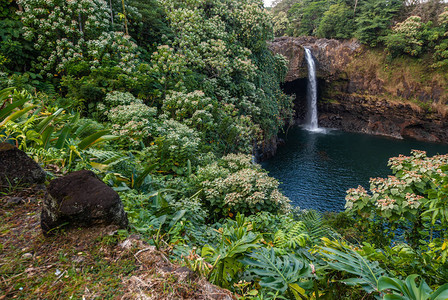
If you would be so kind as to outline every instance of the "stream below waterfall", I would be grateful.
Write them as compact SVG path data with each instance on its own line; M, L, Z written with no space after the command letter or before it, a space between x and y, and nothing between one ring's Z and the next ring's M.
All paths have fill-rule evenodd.
M368 189L370 177L386 177L392 173L387 166L388 158L401 154L408 155L412 149L423 150L427 151L429 156L448 153L448 145L420 142L413 140L399 140L391 138L354 133L350 133L334 130L325 133L313 132L297 127L290 129L285 139L287 144L279 147L276 156L269 160L262 163L263 167L268 170L270 175L278 179L281 183L280 188L291 200L294 205L306 209L315 209L321 211L340 211L344 209L345 201L345 193L347 189L361 185Z

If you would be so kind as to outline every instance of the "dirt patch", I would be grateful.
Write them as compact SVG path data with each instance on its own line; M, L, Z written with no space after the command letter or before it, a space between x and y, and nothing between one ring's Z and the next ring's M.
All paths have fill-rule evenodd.
M44 191L37 189L26 189L19 191L14 191L8 195L0 195L0 299L164 299L233 299L231 293L213 285L198 276L187 268L171 263L163 251L158 251L147 243L139 235L129 235L129 233L114 226L103 226L91 228L73 228L55 236L46 238L42 234L40 226L40 211Z

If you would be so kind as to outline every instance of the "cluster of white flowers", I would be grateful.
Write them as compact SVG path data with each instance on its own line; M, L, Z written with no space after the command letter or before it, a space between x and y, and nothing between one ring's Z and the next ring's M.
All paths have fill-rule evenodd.
M68 64L83 60L88 60L94 68L99 65L102 59L113 56L124 70L130 68L126 65L135 58L136 45L130 42L129 38L121 33L110 32L111 24L110 16L111 12L107 2L103 0L60 1L52 0L17 0L24 9L20 13L24 28L23 38L34 42L34 47L40 54L34 67L40 73L49 77L56 76L65 71Z
M347 191L347 194L345 198L346 202L345 207L347 209L352 209L354 205L354 203L358 201L364 199L362 198L368 197L367 191L361 186L358 186L358 188L352 188Z
M268 211L273 212L290 210L289 199L283 195L278 190L278 182L275 178L270 177L257 166L252 163L250 155L236 154L230 154L222 159L219 163L214 163L198 171L201 180L206 199L212 206L218 207L222 214L228 212L235 213L239 212L247 214L251 214L260 211Z
M162 156L164 160L171 160L175 162L180 162L185 165L188 159L192 162L196 160L199 152L199 146L201 143L200 137L197 131L175 120L169 119L163 122L159 128L158 127L156 133L158 137L155 141L155 144L152 149L155 153L155 156L161 158Z
M103 114L113 123L112 128L113 129L112 133L120 136L124 140L134 145L139 144L141 140L151 137L157 126L154 118L157 113L157 109L143 104L142 100L135 98L132 94L114 91L106 95L104 102L98 104L97 108L99 112Z
M361 211L369 213L378 208L378 213L383 217L400 219L407 213L416 214L421 207L430 203L427 198L428 192L436 186L440 184L440 178L448 176L442 167L448 165L448 155L438 155L431 157L427 157L426 151L412 150L410 156L399 155L390 159L388 164L396 176L389 176L386 178L370 178L370 194L363 188L351 189L347 191L346 202L346 208L350 211Z
M203 1L190 1L183 3L177 0L164 0L162 2L168 17L176 35L173 45L192 69L206 70L211 77L227 77L238 72L245 76L254 76L257 68L250 58L251 52L248 48L237 44L236 40L244 40L248 35L253 39L263 43L267 36L258 34L259 29L263 31L270 23L267 12L259 1L251 0L243 1L242 6L238 5L234 6L230 3L225 3L218 1L213 1L208 8L212 11L205 11ZM226 23L230 19L235 25L235 30L228 30Z
M202 91L197 90L190 93L176 92L172 92L164 99L162 109L165 113L169 114L171 118L182 122L191 127L207 130L207 129L212 130L216 127L214 116L217 104L209 97L206 97Z

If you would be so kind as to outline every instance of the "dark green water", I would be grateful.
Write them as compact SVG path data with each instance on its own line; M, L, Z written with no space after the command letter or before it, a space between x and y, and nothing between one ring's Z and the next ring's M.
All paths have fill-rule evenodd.
M385 177L392 174L387 164L389 158L400 154L409 155L412 149L428 151L428 155L443 154L448 153L448 145L420 142L413 140L400 140L384 137L338 131L331 131L327 133L313 133L297 127L289 131L286 140L286 145L279 147L277 155L273 158L261 164L270 174L281 182L281 189L291 200L293 204L302 208L315 209L321 211L339 211L344 210L345 200L345 190L361 185L368 189L370 177Z

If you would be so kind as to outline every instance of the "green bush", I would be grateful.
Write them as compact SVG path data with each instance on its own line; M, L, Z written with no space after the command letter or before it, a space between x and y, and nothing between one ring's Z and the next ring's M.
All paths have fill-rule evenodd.
M289 211L290 207L288 198L282 195L278 189L279 184L277 180L271 177L257 165L252 164L250 155L231 154L224 157L219 161L198 169L197 178L199 185L203 190L203 198L210 210L212 218L217 219L228 216L232 216L238 213L249 215L262 211L272 212L272 213Z

